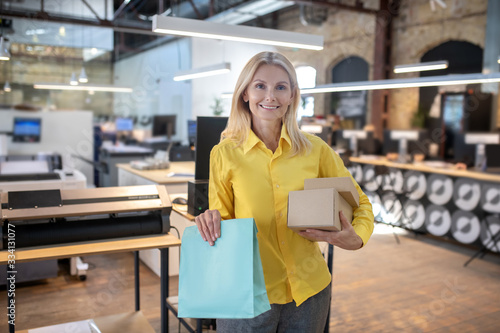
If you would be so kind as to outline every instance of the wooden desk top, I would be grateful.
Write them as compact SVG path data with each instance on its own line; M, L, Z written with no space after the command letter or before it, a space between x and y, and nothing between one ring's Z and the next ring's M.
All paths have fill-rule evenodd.
M180 246L181 240L169 233L160 235L133 237L111 239L50 245L34 247L29 247L16 249L15 254L15 262L17 263L42 260L66 258L70 257L129 251L171 247L176 246ZM0 264L6 264L10 253L3 249L0 253Z
M155 332L141 311L125 313L120 314L97 317L93 319L96 325L102 333L134 333L138 332L145 333L153 333ZM58 328L57 333L63 330L69 332L73 331L72 323L66 323L67 326L62 328L59 326L65 324L56 325ZM19 331L15 331L19 333L29 333L31 330L25 330ZM46 328L51 328L54 326L43 327Z
M186 206L184 206L173 204L173 210L190 221L193 222L195 221L195 216L192 215L187 212L187 210Z
M117 164L116 166L121 169L122 169L146 179L162 185L177 183L185 183L189 181L194 180L195 166L195 161L188 161L184 162L170 162L170 168L166 169L148 170L140 170L132 168L129 164ZM191 174L194 176L167 176L171 173L178 174Z
M443 168L433 167L420 163L411 164L407 163L403 163L388 161L385 157L376 158L350 157L350 161L354 163L358 163L376 165L384 165L388 167L419 171L423 172L441 174L456 177L470 178L478 180L487 181L500 182L500 175L466 170L461 170L450 168Z

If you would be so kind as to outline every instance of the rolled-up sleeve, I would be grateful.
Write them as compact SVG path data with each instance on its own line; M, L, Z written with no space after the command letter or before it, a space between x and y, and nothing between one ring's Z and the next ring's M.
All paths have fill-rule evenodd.
M216 209L220 212L222 220L235 219L233 193L229 179L230 175L230 170L227 170L227 165L224 164L224 160L221 156L218 145L212 149L210 156L209 187L209 208L212 210Z
M359 206L353 210L353 219L352 224L355 231L361 238L363 242L363 246L367 243L373 232L374 226L374 218L372 206L367 196L361 189L359 185L352 176L345 166L342 160L335 151L326 145L325 144L321 152L320 167L320 173L321 177L350 177L352 180L359 194Z

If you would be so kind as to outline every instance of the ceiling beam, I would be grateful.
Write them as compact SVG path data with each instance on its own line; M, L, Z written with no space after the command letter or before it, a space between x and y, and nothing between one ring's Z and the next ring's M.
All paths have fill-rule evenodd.
M332 7L344 10L348 10L358 12L373 14L377 14L379 10L365 8L363 7L361 2L357 2L357 5L353 6L332 2L325 0L295 0L294 2L297 4L312 6Z
M196 6L192 0L188 0L188 1L191 5L198 19L203 19L203 17Z
M91 6L86 0L81 0L83 4L85 4L88 8L95 16L100 22L102 20L99 16L98 14Z
M50 22L80 25L84 26L108 28L115 30L113 31L136 34L157 35L159 34L152 32L151 24L143 24L140 26L135 22L130 21L130 23L136 23L130 25L124 24L121 22L105 20L88 20L75 17L55 15L42 11L30 11L32 12L9 10L4 10L0 13L0 17L14 19L16 18L27 19L34 21Z

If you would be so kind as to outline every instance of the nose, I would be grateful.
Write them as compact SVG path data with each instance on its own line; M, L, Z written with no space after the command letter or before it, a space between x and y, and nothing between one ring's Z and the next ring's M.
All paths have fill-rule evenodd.
M273 89L268 89L266 92L266 100L274 100L275 98Z

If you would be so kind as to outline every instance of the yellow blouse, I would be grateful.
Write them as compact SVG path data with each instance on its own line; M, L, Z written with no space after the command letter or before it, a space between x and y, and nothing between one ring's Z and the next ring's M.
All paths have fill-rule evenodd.
M351 176L340 158L326 143L316 136L305 134L312 144L312 151L307 154L290 157L291 141L285 126L283 126L279 145L274 154L251 130L245 143L238 147L234 141L225 139L213 148L210 159L209 208L219 210L223 220L238 218L254 218L258 229L257 235L267 291L270 303L284 304L295 300L298 305L325 288L331 282L331 276L317 243L305 239L287 227L287 209L288 193L292 191L303 190L304 180L309 178L342 177ZM365 245L372 233L374 218L370 201L353 178L353 181L360 195L360 205L354 212L352 225Z

